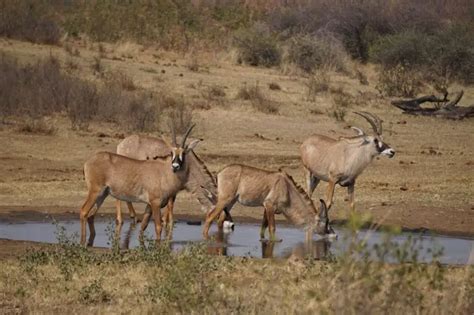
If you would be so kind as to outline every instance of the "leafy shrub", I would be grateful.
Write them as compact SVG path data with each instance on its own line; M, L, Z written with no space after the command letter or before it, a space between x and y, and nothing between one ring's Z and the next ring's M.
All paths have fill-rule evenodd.
M238 49L239 53L239 61L253 66L262 66L269 67L279 65L281 60L281 52L278 46L276 39L273 37L265 26L261 24L257 24L250 28L242 31L235 36L234 42Z
M431 42L425 34L411 30L408 31L383 37L382 37L371 47L370 54L372 60L379 63L387 67L393 67L399 64L409 64L412 66L419 66L427 63L428 61Z
M169 125L174 127L176 133L184 134L188 128L192 124L192 120L193 116L192 113L193 112L192 108L185 103L183 98L180 99L168 97L166 98L168 103L172 102L175 104L170 107L168 104L167 117L168 115Z
M381 63L384 67L388 67L392 68L399 64L408 64L425 74L427 79L438 76L461 81L469 84L474 82L474 34L468 25L458 24L454 24L434 34L428 34L411 30L400 33L387 36L380 38L371 48L371 58L376 62Z
M62 33L59 25L51 16L48 5L40 1L18 1L0 0L0 36L30 41L36 43L55 45L59 44Z
M266 98L265 96L259 87L258 82L253 86L247 86L246 84L240 88L237 94L237 99L249 100L254 108L261 112L269 114L273 114L278 113L279 109L276 103Z
M141 94L142 95L136 95L129 98L129 102L127 108L125 121L128 122L129 130L136 131L152 131L157 129L156 125L158 118L158 106L153 102L151 98L145 95Z
M417 69L412 69L410 66L399 64L392 68L386 68L379 72L379 81L376 88L382 95L404 97L414 97L419 91L422 85L422 77L420 73Z
M307 99L311 101L315 100L316 95L322 92L328 91L330 86L330 78L327 72L325 71L318 71L312 75L306 83L308 89L307 92Z
M43 119L39 118L41 119L32 119L24 123L19 126L18 131L24 133L36 134L47 135L52 135L56 133L57 129L53 126L49 124Z
M268 84L269 89L272 90L281 90L281 86L277 83L276 82L272 82Z
M346 71L346 62L347 56L341 43L333 37L327 35L325 36L315 36L303 35L292 38L290 41L288 56L288 60L296 65L306 73L310 73L319 68L326 68L333 69L337 71Z
M67 106L67 113L72 125L72 129L87 130L90 122L97 114L99 106L99 100L97 87L91 83L80 81L75 82L70 79L71 87L71 96L70 101Z
M430 51L432 56L431 59L433 60L430 71L436 71L443 77L458 80L467 84L474 84L474 33L472 30L472 24L455 24L439 32L436 36Z
M108 302L111 300L110 294L103 288L100 280L95 280L89 285L87 285L81 288L79 292L79 299L81 303L88 304L92 304Z

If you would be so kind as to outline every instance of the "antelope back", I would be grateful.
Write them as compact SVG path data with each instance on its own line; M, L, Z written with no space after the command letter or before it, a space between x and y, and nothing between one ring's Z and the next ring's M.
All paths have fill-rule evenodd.
M123 155L134 159L143 160L152 159L158 157L164 157L171 154L171 146L166 142L162 139L153 137L138 135L132 135L127 137L120 142L117 147L117 154Z

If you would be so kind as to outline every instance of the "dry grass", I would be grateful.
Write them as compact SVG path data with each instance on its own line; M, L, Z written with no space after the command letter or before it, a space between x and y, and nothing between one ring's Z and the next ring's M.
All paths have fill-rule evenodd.
M7 312L65 312L81 313L86 310L96 312L124 312L209 313L216 311L227 313L359 313L376 314L390 312L399 314L420 312L448 314L463 314L472 311L474 291L474 269L470 267L452 268L435 263L423 264L416 262L417 248L416 241L408 241L399 245L393 242L387 233L386 241L380 244L375 254L380 260L376 262L364 258L369 247L362 241L351 242L345 254L333 257L326 261L316 261L309 257L290 256L288 260L279 261L211 256L206 253L209 249L205 244L188 246L182 252L174 253L166 242L156 247L153 241L146 241L145 246L122 252L116 246L111 250L90 250L82 247L60 227L57 232L59 244L41 248L20 249L21 259L0 260L0 294L4 297L1 308ZM399 264L387 264L385 259L393 259ZM413 259L411 264L403 263L407 258ZM113 225L108 231L113 235ZM353 224L359 219L354 218Z

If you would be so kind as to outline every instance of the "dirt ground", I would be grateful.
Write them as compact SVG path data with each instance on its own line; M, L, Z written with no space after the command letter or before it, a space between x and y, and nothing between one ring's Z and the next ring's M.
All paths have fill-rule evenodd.
M318 133L334 137L354 134L347 126L354 125L370 131L368 123L351 112L358 110L364 110L376 113L384 120L384 138L397 151L394 159L376 158L359 178L355 190L357 211L370 214L373 221L386 225L397 225L412 229L427 229L449 234L474 235L474 120L452 121L403 115L389 104L389 99L379 97L375 88L376 76L372 66L355 65L368 76L369 85L361 85L355 77L332 74L330 84L334 91L342 91L353 96L357 101L348 108L345 122L338 122L327 114L334 101L334 92L322 92L312 102L307 99L307 78L284 73L277 69L262 69L237 65L230 61L229 54L203 54L200 58L203 71L193 72L186 66L190 56L180 56L130 44L106 46L106 52L102 62L107 70L118 69L133 78L136 85L145 90L166 91L183 96L189 103L208 102L204 93L209 87L218 86L227 94L217 103L213 102L209 110L194 110L194 120L197 124L194 135L205 139L195 151L214 174L229 163L241 163L272 170L282 168L294 177L300 184L304 183L298 148L306 137ZM0 219L20 221L40 219L47 215L76 215L87 194L82 172L82 164L95 152L101 150L114 151L121 138L114 135L128 132L110 124L94 123L87 132L72 131L66 117L50 117L48 121L58 129L56 135L48 136L19 133L14 125L0 125ZM0 51L16 56L23 62L30 62L52 54L64 62L69 57L63 48L0 40ZM246 102L235 98L242 85L258 83L266 97L279 104L279 114L266 114L258 112ZM79 42L74 44L81 54L73 59L79 66L74 75L94 79L90 65L97 54L96 46ZM188 216L202 217L198 203L188 193L181 193L178 197L175 213L177 218ZM344 201L346 190L338 187L335 194L335 203L330 213L331 220L342 220L347 216L348 206ZM232 212L236 220L261 220L262 209L236 206ZM465 89L463 104L474 104L474 87L455 87ZM102 208L101 213L113 212L114 201L110 197ZM322 182L312 197L316 200L324 195L326 184ZM281 90L270 90L267 85L272 82L279 83Z

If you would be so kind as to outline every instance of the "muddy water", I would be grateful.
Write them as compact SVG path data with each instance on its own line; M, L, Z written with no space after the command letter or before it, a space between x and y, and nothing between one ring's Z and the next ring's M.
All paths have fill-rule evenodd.
M346 232L340 228L335 229L338 235L338 239L330 242L315 235L312 244L304 244L305 234L303 230L287 226L277 226L277 236L283 240L276 243L259 241L259 225L255 224L238 223L234 232L223 234L211 229L214 241L207 242L208 252L218 254L236 256L247 256L261 258L299 256L311 256L316 259L320 259L334 255L339 255L347 250L348 240ZM418 260L428 262L432 260L432 251L443 247L443 254L439 257L440 263L460 265L474 264L474 239L412 233L404 233L392 237L392 241L402 245L410 236L416 239L416 247L419 252ZM0 238L53 243L57 242L57 226L50 222L40 222L8 223L0 222ZM172 245L174 249L179 249L191 242L202 242L201 232L203 226L190 224L186 222L176 222L173 234ZM97 234L93 246L106 247L110 246L110 238L115 225L110 221L97 220L95 225ZM121 236L121 248L130 248L138 246L138 227L126 221L122 229ZM360 231L356 238L367 240L368 249L381 243L384 237L382 233L371 231ZM67 235L79 234L79 221L63 221L58 224L66 228ZM145 234L153 239L153 230L150 226Z

